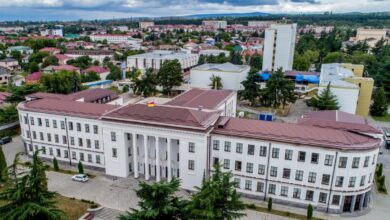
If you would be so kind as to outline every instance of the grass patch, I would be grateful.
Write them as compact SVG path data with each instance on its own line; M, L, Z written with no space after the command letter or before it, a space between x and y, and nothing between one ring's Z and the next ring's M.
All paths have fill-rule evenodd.
M253 210L265 213L267 213L279 216L285 217L302 220L307 220L307 217L308 216L295 213L290 212L288 211L284 211L273 209L270 211L268 211L267 207L258 206L253 204L249 204L248 206L247 204L247 208ZM315 217L312 217L311 220L323 220L323 219Z
M66 213L67 219L72 220L76 220L86 213L88 208L89 208L90 204L82 201L81 200L77 200L73 198L63 197L65 196L58 195L57 197L56 195L57 207Z
M372 117L375 121L390 122L390 114L386 114L385 116L372 116Z

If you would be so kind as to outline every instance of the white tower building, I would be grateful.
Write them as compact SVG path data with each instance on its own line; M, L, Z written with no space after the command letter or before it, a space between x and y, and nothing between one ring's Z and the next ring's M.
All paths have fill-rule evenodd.
M264 54L263 59L263 71L273 71L281 68L285 71L292 70L295 45L296 37L297 24L272 24L265 32Z

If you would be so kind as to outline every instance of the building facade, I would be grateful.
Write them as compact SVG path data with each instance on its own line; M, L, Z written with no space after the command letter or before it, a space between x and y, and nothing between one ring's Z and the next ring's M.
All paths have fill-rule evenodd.
M311 203L317 210L335 213L360 211L368 207L380 141L371 137L343 130L304 125L261 121L237 118L233 114L236 96L234 92L210 90L190 90L164 104L151 107L144 104L136 104L121 106L91 103L92 98L77 99L62 95L44 94L32 96L18 106L23 141L28 155L41 148L43 158L51 159L55 157L59 160L67 163L76 164L81 161L86 165L103 170L110 176L143 178L147 180L169 180L173 177L181 178L181 188L192 191L201 184L204 175L211 175L214 164L221 164L224 171L231 171L238 191L246 196L259 199L273 198L275 202L304 207Z
M211 26L215 29L225 29L227 26L227 21L221 20L204 20L203 22L202 20L202 25L205 26Z
M268 28L266 29L265 34L263 62L263 71L275 71L280 68L284 71L288 71L292 70L296 38L297 24L273 24Z

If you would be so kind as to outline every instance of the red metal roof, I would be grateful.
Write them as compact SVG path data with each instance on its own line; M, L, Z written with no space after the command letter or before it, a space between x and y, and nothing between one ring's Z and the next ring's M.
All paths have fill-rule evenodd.
M215 109L223 102L234 94L234 92L227 90L220 90L200 89L195 88L181 94L165 104L165 105L178 106L194 108L202 107L208 109Z
M25 79L28 81L35 81L40 80L40 79L42 75L42 73L40 72L35 72L33 73L32 73L26 76Z
M315 111L308 113L302 118L298 120L298 124L304 125L308 125L325 128L330 128L343 130L355 132L372 133L381 134L382 132L380 129L373 126L368 123L367 120L360 116L336 110L330 111Z
M113 111L102 116L102 120L113 120L124 121L153 124L157 126L160 125L164 126L181 127L200 129L204 130L210 127L212 123L216 121L220 113L217 111L206 111L195 109L178 107L170 106L159 106L149 107L144 104L137 104L133 105L129 105Z
M284 142L296 144L304 144L314 146L348 150L353 150L370 149L379 147L380 140L342 130L322 128L311 126L274 122L268 122L256 120L236 118L230 118L226 124L222 127L217 127L211 132L214 134L251 138L271 141ZM221 117L220 120L221 120L226 117Z
M118 98L118 94L114 91L105 89L97 88L93 89L89 89L66 95L60 94L49 93L39 92L28 95L26 97L30 99L53 99L69 101L75 101L83 98L85 103L86 102L93 102L102 98L106 97L110 97L110 100L114 100L114 99Z
M103 67L97 66L92 66L82 71L82 73L87 73L92 72L92 71L97 73L100 74L109 72L109 70Z
M77 71L81 69L78 67L77 67L70 65L62 64L64 65L54 66L53 69L55 71L63 70L72 71Z

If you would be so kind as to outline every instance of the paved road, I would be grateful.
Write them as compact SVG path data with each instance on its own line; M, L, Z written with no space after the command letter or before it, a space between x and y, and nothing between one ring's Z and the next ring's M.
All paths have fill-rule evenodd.
M11 165L13 162L15 155L19 152L24 152L24 148L23 143L19 135L15 137L13 137L13 141L7 144L3 145L3 151L5 155L7 163L7 165Z

